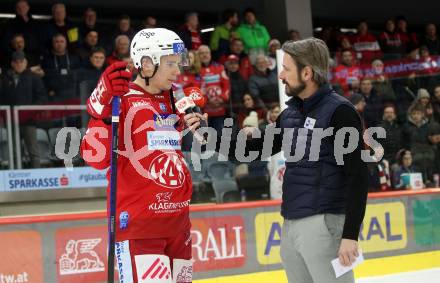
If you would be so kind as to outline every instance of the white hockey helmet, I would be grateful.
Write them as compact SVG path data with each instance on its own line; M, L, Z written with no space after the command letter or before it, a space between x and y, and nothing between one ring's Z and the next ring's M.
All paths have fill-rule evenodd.
M160 64L160 58L163 56L176 54L181 56L180 64L184 66L188 64L188 53L183 42L175 32L164 28L148 28L140 31L135 35L131 43L130 54L136 69L140 69L142 57L150 57L154 65L159 66Z

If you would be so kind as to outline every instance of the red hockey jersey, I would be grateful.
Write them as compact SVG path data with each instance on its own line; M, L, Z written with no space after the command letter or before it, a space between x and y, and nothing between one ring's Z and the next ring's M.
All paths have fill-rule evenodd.
M129 83L130 91L121 98L118 147L117 180L116 231L116 240L121 241L129 239L143 239L163 237L171 237L190 229L189 212L189 205L192 192L192 182L189 170L185 164L180 148L181 140L181 126L175 127L175 122L179 120L178 116L173 113L168 91L154 95L146 92L134 83ZM111 125L107 125L101 120L92 119L81 144L81 155L89 165L98 169L103 169L110 166L111 134ZM108 180L111 172L107 172Z

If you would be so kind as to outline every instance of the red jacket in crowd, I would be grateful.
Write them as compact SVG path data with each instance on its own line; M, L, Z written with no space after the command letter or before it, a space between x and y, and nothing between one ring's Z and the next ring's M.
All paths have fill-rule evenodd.
M223 65L219 64L213 61L208 67L202 66L200 74L201 78L202 93L206 96L207 102L204 111L211 117L223 117L226 113L226 104L229 100L230 88L230 84L229 79L224 69Z
M360 67L355 65L350 67L344 65L340 65L336 67L335 67L333 71L333 83L339 84L344 93L346 97L350 95L350 84L354 82L353 81L357 80L359 81L361 77L361 71Z
M175 83L177 86L182 88L183 89L189 87L196 87L201 88L201 79L200 75L195 75L189 72L184 72L179 75Z
M357 34L350 38L354 49L357 53L357 58L360 64L370 64L375 59L381 57L381 52L379 44L375 36L369 33L363 35Z

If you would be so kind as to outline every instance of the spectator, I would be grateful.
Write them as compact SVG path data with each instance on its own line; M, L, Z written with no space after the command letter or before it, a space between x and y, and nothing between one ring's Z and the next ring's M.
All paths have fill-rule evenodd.
M42 81L41 78L31 72L27 67L27 61L23 51L16 51L12 54L11 63L11 69L1 75L0 86L0 104L13 106L22 105L27 105L44 104L47 100L47 94ZM33 120L32 112L24 112L25 116L20 116L20 134L24 141L30 157L31 168L39 168L40 166L39 151L36 133L36 127Z
M93 91L105 67L106 56L105 49L101 47L93 47L90 52L88 60L79 71L78 80L79 84L78 86L79 90L80 102L84 106L86 102L90 95ZM81 123L82 127L86 127L88 123L89 116L86 112L82 112L81 119Z
M107 58L107 65L110 65L116 62L128 60L130 57L130 53L129 55L130 49L130 40L128 36L124 35L120 35L115 38L114 49L113 53L109 56Z
M424 118L430 122L433 118L433 108L430 101L430 96L429 92L426 89L423 88L419 89L417 93L417 97L413 102L411 106L415 107L416 106L417 106L423 109Z
M92 47L88 56L88 60L79 71L78 82L89 81L93 81L92 85L93 87L97 84L98 80L104 69L105 65L106 57L105 49L101 47ZM88 99L88 96L84 97ZM90 95L90 92L87 94Z
M229 46L231 34L239 23L238 14L237 10L228 9L223 12L223 24L216 27L214 31L211 36L210 43L210 47L212 51L215 55L215 58L219 58L220 56L229 54L230 50L229 51Z
M384 158L388 160L392 164L396 163L395 157L397 153L403 146L403 128L397 122L397 117L395 107L392 105L386 105L384 108L383 118L382 122L377 126L382 127L386 132L386 139L383 139L381 143L384 149Z
M283 154L284 153L280 152L270 157L269 162L267 167L269 172L270 180L270 199L282 199L282 190L283 178L286 167L285 164L285 159ZM266 121L262 124L260 124L260 130L263 132L267 125L275 122L281 112L279 104L273 104L266 116L267 117Z
M281 48L281 44L279 40L277 39L273 39L269 41L268 50L269 69L272 71L274 69L276 73L277 64L276 57L276 51Z
M352 41L354 49L357 53L357 58L360 64L365 64L369 65L373 60L381 57L381 52L379 44L375 36L368 31L368 25L365 21L359 22L357 33L352 37Z
M398 123L406 123L408 112L407 114L408 109L417 96L417 92L420 87L420 80L418 79L415 70L408 75L404 77L393 79L393 88L396 94L396 101L399 101L396 105L398 118ZM417 52L418 56L418 48L413 53L413 56ZM410 58L411 60L415 60L415 58ZM416 59L419 60L420 58Z
M340 45L337 50L335 55L336 65L341 64L342 60L342 51L346 50L350 50L352 54L352 57L355 63L357 63L356 54L348 37L346 36L342 36L340 40Z
M409 113L408 121L405 127L404 132L404 143L405 148L409 148L413 155L414 164L419 168L420 168L425 180L429 179L427 177L432 173L432 169L433 163L435 156L435 152L433 147L430 143L428 136L429 132L429 128L427 119L425 119L424 113L425 109L421 105L415 104L410 107L408 111Z
M40 34L40 29L38 24L34 20L30 12L30 8L29 4L27 0L20 0L16 2L15 7L16 14L15 18L7 22L4 30L3 41L3 49L6 54L11 52L9 45L15 35L20 34L22 35L26 44L26 50L29 54L27 55L35 54L39 54L41 50L40 46L42 43L39 38ZM10 65L10 61L7 61L7 67L11 66Z
M227 57L226 55L220 57L219 62L223 64L225 63L226 59L229 55L236 55L239 59L239 69L240 73L245 80L248 80L249 78L253 73L253 68L248 55L244 52L244 45L242 40L240 39L233 39L230 44L230 53Z
M415 166L413 164L412 154L410 150L404 149L403 149L398 152L396 158L398 161L398 165L397 169L393 172L393 180L394 188L399 189L412 189L409 184L405 186L402 182L402 175L406 173L420 173L419 169Z
M128 15L124 14L120 16L120 17L117 24L117 28L112 38L114 39L118 37L119 35L123 35L127 36L129 40L136 34L131 26L131 19Z
M329 48L330 52L334 52L337 48L339 44L340 32L340 31L338 27L330 26L323 26L320 32L319 33L318 38L322 39L327 45Z
M440 67L437 62L438 58L433 58L430 53L428 48L424 45L422 45L419 50L420 50L420 68L417 73L417 79L420 87L429 89L433 89L435 85L437 85L439 78L438 74L440 73Z
M202 64L201 73L200 72L201 77L202 93L207 97L207 102L204 111L209 115L208 124L215 129L220 137L223 126L224 120L226 113L226 106L229 99L230 89L230 83L223 66L211 60L211 51L207 45L201 45L197 52L198 55Z
M66 18L66 6L62 3L55 3L52 7L52 20L48 24L46 28L46 32L45 41L48 47L51 47L52 40L55 34L63 34L67 41L69 51L73 52L76 50L79 39L79 29L68 21Z
M179 87L183 89L189 87L201 87L201 78L200 76L201 64L200 60L195 51L191 50L193 51L189 51L188 55L189 59L189 64L188 68L185 68L184 70L179 76L175 84L179 86Z
M436 120L436 122L440 123L440 85L439 85L434 88L434 96L432 99L432 103L434 119Z
M340 87L345 97L348 97L351 93L356 81L359 82L361 75L360 67L354 64L354 59L350 50L343 50L342 53L341 64L337 66L334 70L333 75L333 83Z
M242 105L244 106L240 110L238 114L238 125L240 129L249 126L258 128L262 123L263 125L266 115L265 109L258 107L256 102L251 94L247 93L243 95Z
M373 87L371 79L366 77L361 80L360 85L360 93L364 96L366 104L364 112L366 127L376 127L379 122L381 118L383 110L383 103L382 98L378 95L376 91Z
M202 44L202 39L201 35L199 31L199 23L198 14L195 12L191 12L185 15L185 24L179 28L178 34L184 43L186 48L189 50L198 50L199 48Z
M267 105L275 102L279 102L278 81L277 74L269 69L267 57L261 54L256 57L255 74L250 77L248 83L250 94L256 99L260 99Z
M356 112L358 113L361 118L363 126L364 124L365 126L364 112L366 105L365 99L363 95L358 93L355 93L348 97L348 100L352 103L355 108Z
M98 44L99 39L98 32L93 30L89 30L85 35L85 36L80 48L78 49L77 53L82 63L85 64L89 61L89 58L91 54L91 50L97 46Z
M390 166L388 160L385 158L378 159L380 158L378 157L384 154L382 147L378 146L374 148L375 155L374 153L373 158L374 162L368 163L369 177L369 192L377 192L390 191L392 187L391 185L391 181Z
M385 25L385 30L380 35L380 43L381 49L384 54L383 59L386 60L391 60L400 59L405 53L405 47L403 42L401 39L399 34L396 29L394 20L388 19Z
M372 80L374 89L377 91L378 95L382 97L383 102L394 102L396 99L396 95L393 88L392 84L388 77L384 72L384 63L379 59L377 59L372 62L371 67L372 65L372 73L373 71Z
M80 34L80 38L81 40L85 38L90 31L94 31L98 33L102 33L103 31L97 23L97 14L95 9L90 7L89 7L84 11L83 20L83 21L79 27Z
M40 54L36 53L31 50L28 50L24 37L22 34L18 34L14 35L11 41L11 48L13 52L18 51L23 51L26 55L27 61L27 65L28 67L32 72L40 77L44 77L44 72L40 64ZM8 56L8 62L11 62L11 56Z
M45 57L42 63L42 66L46 74L44 80L49 96L50 101L55 101L60 102L76 98L76 77L75 70L80 67L80 59L74 54L69 53L67 49L67 40L63 34L55 34L52 40L52 50L50 54Z
M246 80L242 76L239 70L239 59L236 55L232 54L227 57L225 64L226 71L228 76L230 80L231 93L230 98L230 112L237 114L243 100L243 96L248 90L248 84Z
M288 31L287 41L297 41L301 39L300 32L298 30L292 29Z
M145 18L143 22L143 27L146 28L156 28L157 26L157 22L156 18L152 16L149 16Z
M265 26L261 25L256 18L255 11L251 8L247 8L244 12L244 18L245 22L241 24L237 31L243 41L244 45L245 52L247 52L251 58L251 63L253 58L253 57L260 53L264 53L268 45L269 39L270 41L270 36Z
M430 122L429 125L428 133L428 137L430 141L434 148L435 154L434 162L433 167L433 174L439 174L440 172L440 124L437 122ZM432 180L434 184L436 182L435 181L431 179Z
M421 45L426 45L428 49L430 54L434 55L438 55L440 51L440 41L437 35L436 25L432 23L430 23L426 25L425 30L425 34L420 41Z
M281 109L279 103L273 103L270 107L268 112L263 123L260 124L260 130L263 131L265 130L266 126L275 122L281 112Z
M407 28L408 24L406 18L402 16L400 16L396 18L397 26L397 32L399 33L401 41L402 41L406 53L410 52L414 47L418 46L418 43L417 34L408 32Z
M201 78L200 74L201 70L201 63L196 51L192 50L188 52L189 62L189 66L184 68L183 72L181 72L177 79L175 83L175 87L177 91L181 91L185 88L190 87L201 87ZM194 138L193 134L190 132L182 138L182 149L185 151L191 151L193 139Z

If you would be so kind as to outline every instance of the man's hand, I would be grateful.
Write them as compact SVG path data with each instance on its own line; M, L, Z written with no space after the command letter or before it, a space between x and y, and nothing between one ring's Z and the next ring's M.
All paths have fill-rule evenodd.
M113 96L119 96L128 92L128 85L131 79L131 73L126 70L127 62L117 62L107 67L101 76L95 89L90 97L87 101L87 110L90 115L98 119L106 118L110 115L111 111L110 103L111 103Z
M341 241L340 247L338 253L339 260L342 265L345 266L350 266L355 260L359 255L358 249L359 249L357 241L349 239L344 239L344 237Z
M186 125L191 131L194 135L195 130L199 127L200 127L200 120L204 120L207 121L208 119L208 114L206 113L202 115L203 114L197 113L189 113L184 116L184 121Z
M256 127L246 126L242 128L242 129L246 135L248 139L252 138L252 136L253 132L257 130L257 128Z

